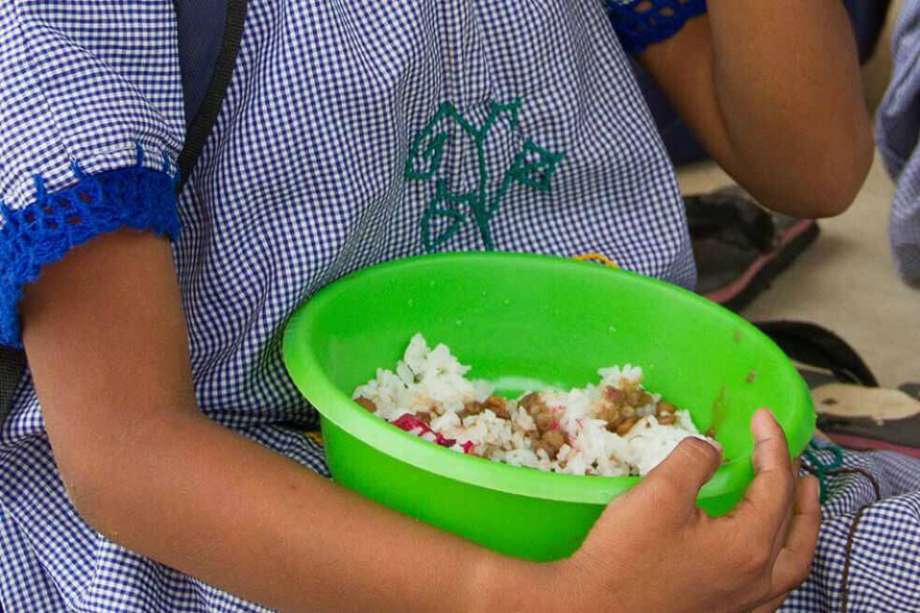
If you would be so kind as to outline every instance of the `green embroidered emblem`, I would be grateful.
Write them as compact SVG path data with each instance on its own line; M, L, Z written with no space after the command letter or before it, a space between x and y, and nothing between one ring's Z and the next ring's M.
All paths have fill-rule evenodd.
M435 193L424 212L421 222L422 241L426 251L433 251L449 240L470 220L478 227L485 248L490 250L494 248L491 232L491 220L500 209L506 195L515 183L542 192L550 192L552 178L559 164L565 157L564 153L554 153L528 140L514 158L495 194L490 196L488 189L490 175L486 162L485 145L490 132L499 120L505 118L511 130L518 127L521 99L516 99L506 104L491 102L488 117L480 128L472 124L451 104L445 101L412 143L407 162L405 176L410 180L425 182L435 179ZM450 137L449 131L437 131L443 122L454 123L474 141L477 160L478 181L475 188L465 193L455 193L450 190L446 180L437 178Z

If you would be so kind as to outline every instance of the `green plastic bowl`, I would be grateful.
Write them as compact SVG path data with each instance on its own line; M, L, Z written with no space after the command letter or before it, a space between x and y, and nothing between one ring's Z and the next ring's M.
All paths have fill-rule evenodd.
M536 386L573 387L597 381L599 367L628 363L643 366L646 386L691 413L701 432L713 427L727 461L700 493L698 505L712 515L727 513L742 497L752 477L750 419L756 408L769 406L786 432L792 456L802 453L815 427L815 414L807 388L788 358L771 340L741 318L689 292L666 283L596 265L536 255L481 253L435 255L391 262L358 272L323 289L295 314L284 335L284 360L295 384L320 413L329 467L336 482L380 503L505 554L544 562L573 554L607 503L639 482L635 477L586 477L546 473L462 455L403 432L353 403L352 390L374 377L377 368L394 368L412 335L421 331L431 344L446 343L462 363L473 366L470 376L494 381L501 393L514 394Z

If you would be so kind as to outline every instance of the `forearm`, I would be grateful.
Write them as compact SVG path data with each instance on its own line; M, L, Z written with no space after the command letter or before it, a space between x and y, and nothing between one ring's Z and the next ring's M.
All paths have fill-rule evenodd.
M710 0L708 16L690 21L678 35L662 44L651 46L641 59L667 90L679 111L699 136L714 158L767 206L783 212L806 216L820 216L839 213L850 203L865 176L872 157L871 128L863 99L857 56L850 23L842 3L836 0L794 1Z
M512 563L481 548L384 509L207 420L182 416L167 420L123 441L124 447L110 449L117 463L98 453L99 468L107 477L99 491L76 493L77 508L87 509L95 527L126 547L224 589L284 611L306 610L355 611L466 610L488 600L491 579L500 567L507 572Z
M29 288L23 307L23 336L56 461L75 506L95 528L126 547L245 598L284 610L446 610L478 605L491 597L487 583L498 566L507 571L523 566L371 503L317 476L301 466L211 422L198 411L192 385L184 322L168 244L148 236L120 232L73 251L62 263L46 269L39 283Z

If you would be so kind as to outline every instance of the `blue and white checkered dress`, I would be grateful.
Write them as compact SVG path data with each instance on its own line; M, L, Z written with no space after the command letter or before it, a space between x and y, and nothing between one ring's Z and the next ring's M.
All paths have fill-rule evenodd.
M323 452L299 432L316 418L284 373L279 347L281 329L293 309L320 288L346 273L385 260L433 250L493 249L571 254L600 251L628 268L690 286L695 277L678 188L623 54L598 0L408 0L401 2L251 0L238 64L222 110L197 166L177 201L171 188L185 124L172 0L71 0L64 2L0 2L0 199L0 343L19 344L16 304L22 287L46 264L95 234L126 224L171 236L188 324L194 381L201 409L211 418L325 475ZM17 394L11 416L0 426L0 602L4 611L257 611L263 609L125 550L98 534L72 508L56 470L35 392L26 376ZM892 505L890 532L917 526L916 503L909 518Z

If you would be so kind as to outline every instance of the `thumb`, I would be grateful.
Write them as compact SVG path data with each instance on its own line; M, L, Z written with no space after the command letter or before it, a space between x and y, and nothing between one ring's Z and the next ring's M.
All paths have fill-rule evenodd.
M687 437L675 448L667 458L646 475L645 479L636 489L646 488L658 490L658 495L664 493L671 496L681 503L694 504L700 489L713 475L721 463L721 452L712 445L701 439L693 437Z

